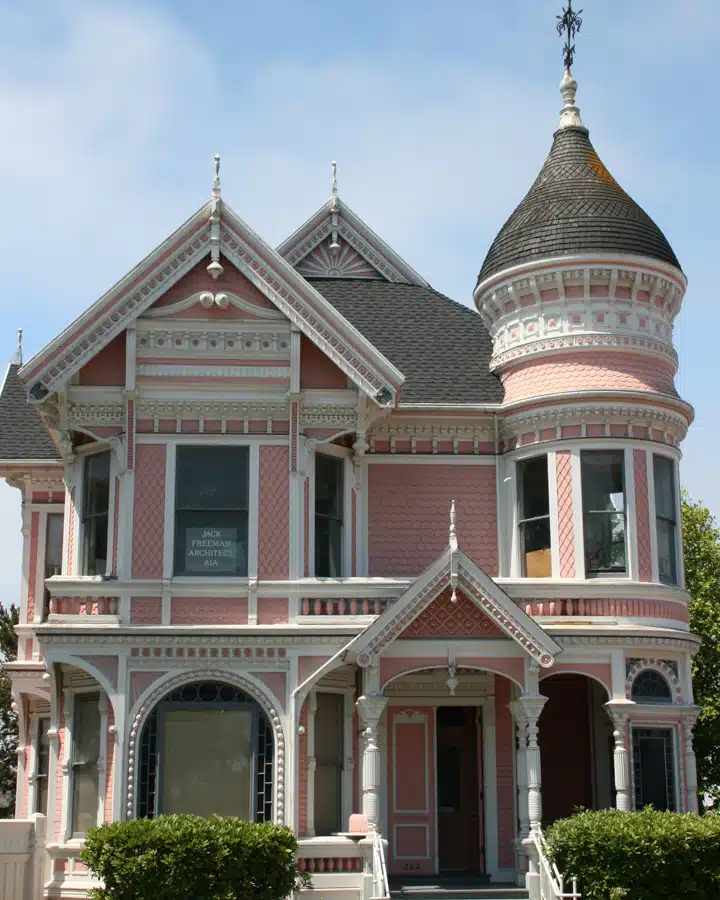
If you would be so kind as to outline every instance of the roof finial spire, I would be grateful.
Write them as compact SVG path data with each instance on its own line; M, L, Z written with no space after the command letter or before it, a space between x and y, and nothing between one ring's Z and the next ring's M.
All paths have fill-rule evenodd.
M340 245L338 239L338 214L339 210L337 180L337 165L336 161L332 161L332 197L330 206L332 231L331 236L331 242L329 246L330 251L335 252L340 250Z
M457 557L458 545L456 533L456 520L455 501L451 500L450 517L449 541L450 555L450 573L451 599L452 604L457 603L457 588L459 580L458 578Z
M11 361L12 365L22 366L23 359L22 348L23 329L19 328L17 332L17 347L14 355Z
M560 90L564 100L564 105L560 115L560 129L571 127L584 127L581 118L579 109L575 104L577 84L571 73L575 52L574 37L581 27L582 23L581 15L583 10L576 11L572 9L572 0L568 0L567 8L563 7L561 16L557 16L557 30L560 36L565 38L563 49L563 54L565 69L560 85Z
M220 169L220 154L216 153L214 158L215 174L212 191L210 223L210 252L211 260L207 267L208 274L215 280L225 271L220 261L220 222L221 194Z
M332 194L331 211L336 212L338 208L338 197L337 174L337 165L336 161L332 161Z
M220 168L220 154L216 153L214 158L215 168L215 175L212 192L212 198L216 200L220 199L221 195Z

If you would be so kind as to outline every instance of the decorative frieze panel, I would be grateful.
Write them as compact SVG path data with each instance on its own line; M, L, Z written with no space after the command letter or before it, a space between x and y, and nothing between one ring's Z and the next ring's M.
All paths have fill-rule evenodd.
M300 416L300 422L301 428L332 427L338 430L354 428L357 424L357 408L352 406L318 404L309 406L302 405Z
M345 240L333 243L329 237L323 241L302 260L296 267L299 272L307 277L323 277L377 279L383 280L377 269L372 266L354 249Z
M461 422L457 423L439 422L401 422L394 423L390 420L376 423L366 432L370 453L388 452L392 453L429 454L449 453L458 454L485 454L494 452L494 427L491 422L481 423Z
M166 330L152 329L137 329L137 356L139 361L149 356L165 358L195 356L214 358L219 357L248 360L259 359L277 359L290 360L290 341L289 330L284 329L232 328L205 325L201 327Z
M68 421L71 426L100 426L121 427L125 426L125 407L123 403L112 404L108 403L104 404L72 403L68 404Z

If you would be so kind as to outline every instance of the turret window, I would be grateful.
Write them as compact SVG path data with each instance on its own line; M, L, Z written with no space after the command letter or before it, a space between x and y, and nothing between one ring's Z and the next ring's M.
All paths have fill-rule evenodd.
M673 460L664 456L654 455L653 460L654 488L657 543L658 575L661 582L668 584L677 584L677 556L676 543L677 517L674 466Z
M552 573L550 517L547 454L521 461L518 465L518 521L522 576L531 578L550 577Z
M623 574L627 572L625 483L624 472L624 454L622 450L598 451L582 451L581 457L583 514L586 574L590 576L605 574Z

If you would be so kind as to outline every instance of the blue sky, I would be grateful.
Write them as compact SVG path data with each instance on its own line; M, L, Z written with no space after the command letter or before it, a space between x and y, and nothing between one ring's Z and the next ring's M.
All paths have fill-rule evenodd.
M561 43L554 30L561 0L366 0L361 4L312 0L218 0L210 4L153 0L44 0L22 5L0 0L0 317L0 357L11 357L18 325L25 329L26 358L40 348L191 214L210 195L213 154L222 153L223 196L269 243L278 244L329 196L331 159L338 160L340 195L438 289L469 305L477 272L492 238L532 182L549 148L560 105ZM720 4L712 0L585 0L574 73L579 83L578 102L596 148L610 171L665 230L691 282L675 336L682 363L677 387L697 409L697 420L684 446L683 476L690 491L720 515L720 481L714 468L720 437L714 330L720 175L717 99L720 94ZM0 491L0 531L10 560L19 544L18 493L4 486ZM0 577L0 597L16 590L16 576Z

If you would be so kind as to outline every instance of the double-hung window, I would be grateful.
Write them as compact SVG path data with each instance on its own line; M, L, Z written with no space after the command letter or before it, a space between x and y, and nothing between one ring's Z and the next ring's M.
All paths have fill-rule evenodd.
M63 514L51 513L47 515L44 573L45 579L62 574L62 555L64 518ZM45 606L42 620L46 619L49 608L49 591L45 588Z
M518 520L522 575L531 578L548 577L552 576L550 513L549 506L548 463L547 454L518 462Z
M48 734L50 722L50 717L44 716L38 720L35 769L35 812L47 815L49 764L49 741Z
M87 575L102 575L106 573L108 554L109 506L110 490L110 450L86 457L84 467L83 501L82 506L82 572Z
M101 719L98 695L79 694L74 697L72 748L72 835L83 835L98 824L99 796L99 778L98 765L100 750Z
M654 488L657 543L658 570L659 580L667 584L677 584L677 555L676 546L677 512L675 486L674 461L666 456L654 455L653 460Z
M327 455L317 454L315 458L315 577L342 577L343 514L344 492L344 459Z
M177 448L174 570L176 575L203 576L247 576L248 568L249 447L205 447L183 446Z
M588 576L603 574L623 574L627 572L625 488L624 483L624 452L620 450L588 450L581 453L583 518L586 570Z

